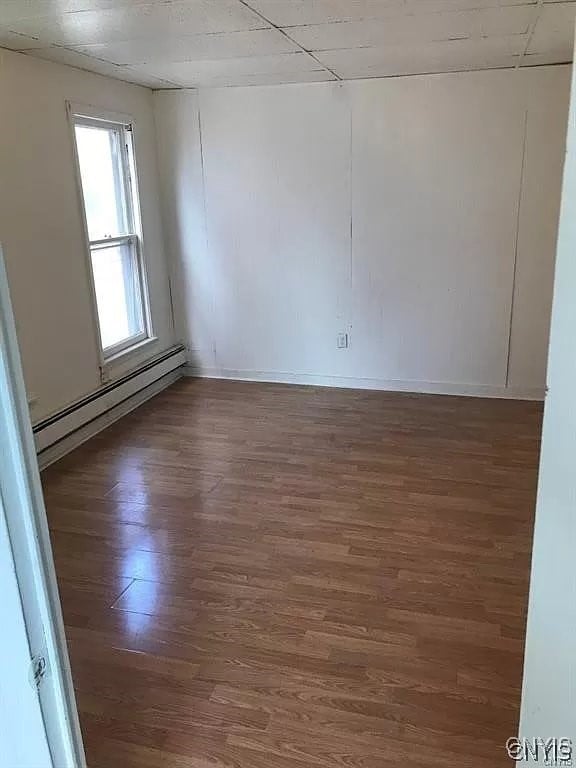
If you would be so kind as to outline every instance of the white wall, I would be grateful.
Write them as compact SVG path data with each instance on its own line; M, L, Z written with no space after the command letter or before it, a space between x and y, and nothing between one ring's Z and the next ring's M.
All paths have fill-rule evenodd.
M144 250L148 270L153 328L159 341L144 353L147 357L168 347L174 342L166 261L163 245L157 184L156 144L151 91L97 75L0 50L0 236L6 260L28 394L36 397L31 414L36 421L100 387L98 352L90 302L89 277L82 224L81 207L74 166L71 137L65 107L66 100L95 105L106 110L130 114L135 119L135 139L140 188ZM134 357L115 369L117 375L140 362Z
M179 327L191 348L193 361L205 374L417 390L537 396L543 393L554 255L568 98L569 66L513 71L494 71L324 84L218 89L194 92L161 92L154 94L169 252L178 266L180 295ZM350 349L336 349L336 335L350 333Z
M520 730L524 738L571 738L573 746L572 760L576 759L576 721L574 714L576 695L576 570L574 564L576 545L576 410L575 406L576 376L576 82L572 88L572 99L563 190L551 329L547 395L545 408L532 565Z

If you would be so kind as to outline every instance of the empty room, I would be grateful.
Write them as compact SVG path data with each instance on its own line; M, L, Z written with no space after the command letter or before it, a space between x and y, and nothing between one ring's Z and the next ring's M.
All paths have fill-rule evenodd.
M576 486L576 261L576 119L570 105L576 2L548 0L0 0L0 434L0 570L7 677L0 687L0 763L7 768L505 768L520 763L571 766L574 725Z

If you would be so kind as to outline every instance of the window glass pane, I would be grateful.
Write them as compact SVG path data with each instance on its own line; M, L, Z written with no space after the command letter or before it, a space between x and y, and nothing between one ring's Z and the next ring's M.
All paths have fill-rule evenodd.
M135 251L133 244L93 248L91 253L102 347L104 350L146 332L142 309L141 286Z
M75 130L86 216L90 240L97 240L128 233L127 220L125 209L122 169L119 148L120 134L117 130L77 124Z

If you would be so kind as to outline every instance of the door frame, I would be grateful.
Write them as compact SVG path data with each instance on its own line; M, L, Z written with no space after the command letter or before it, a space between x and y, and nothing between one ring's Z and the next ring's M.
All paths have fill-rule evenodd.
M73 686L48 526L26 393L3 253L0 244L0 435L0 487L32 659L39 660L44 670L39 680L38 691L46 735L51 753L53 768L86 768L86 764Z

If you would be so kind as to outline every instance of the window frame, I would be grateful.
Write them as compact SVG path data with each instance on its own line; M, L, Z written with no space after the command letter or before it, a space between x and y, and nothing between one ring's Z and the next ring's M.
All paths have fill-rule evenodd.
M150 310L150 296L148 286L146 261L144 255L134 137L134 121L131 116L67 101L66 106L73 149L77 188L84 233L86 261L91 295L91 305L102 380L108 380L108 367L118 359L155 341ZM96 240L90 240L75 129L77 124L118 131L122 177L118 182L123 193L123 215L128 233ZM131 247L135 264L138 292L141 298L141 307L143 331L108 347L103 348L92 259L92 251L119 246Z

